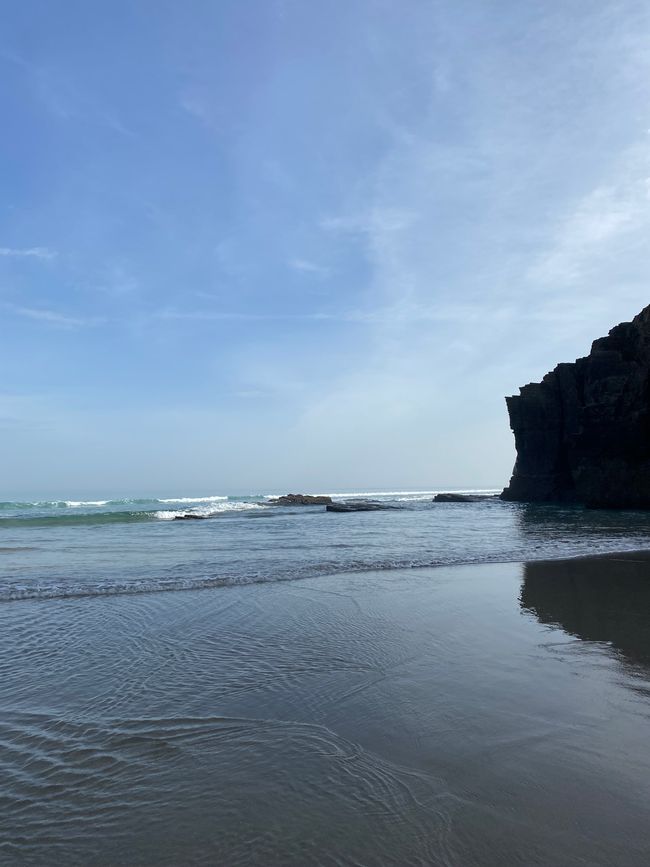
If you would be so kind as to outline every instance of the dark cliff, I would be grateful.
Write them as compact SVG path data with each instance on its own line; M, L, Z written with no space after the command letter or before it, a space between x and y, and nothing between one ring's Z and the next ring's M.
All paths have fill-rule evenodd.
M540 382L523 386L519 395L506 398L517 451L517 457L510 484L502 493L502 499L521 501L575 502L594 507L613 508L650 508L650 309L649 305L631 322L621 324L612 329L608 336L594 341L589 355L572 363L560 364Z

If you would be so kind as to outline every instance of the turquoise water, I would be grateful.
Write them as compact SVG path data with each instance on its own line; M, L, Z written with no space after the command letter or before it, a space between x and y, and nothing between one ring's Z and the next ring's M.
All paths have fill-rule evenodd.
M197 496L71 500L0 502L0 602L24 598L51 598L188 589L297 579L322 575L336 575L342 572L546 558L650 547L650 515L504 503L494 496L469 504L432 503L432 491L332 492L337 499L370 498L391 507L385 511L333 514L321 507L280 507L269 504L270 496L262 492L239 497L220 493ZM190 514L206 520L177 521L173 518Z

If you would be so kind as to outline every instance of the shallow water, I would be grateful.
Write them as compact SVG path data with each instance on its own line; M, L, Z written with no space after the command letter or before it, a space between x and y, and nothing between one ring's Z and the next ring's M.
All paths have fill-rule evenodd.
M0 810L0 862L11 865L309 865L564 865L645 867L650 861L650 564L623 557L615 560L469 566L403 571L379 571L210 590L88 598L16 601L0 605Z
M149 499L0 503L0 600L144 592L278 581L344 572L474 562L525 560L650 547L650 514L606 512L506 503L494 497L470 504L432 503L433 492L387 492L367 495L392 508L385 511L344 514L327 513L324 507L273 507L263 494L233 498L218 496ZM210 516L207 520L176 521L169 518L187 514ZM339 498L360 496L352 492Z

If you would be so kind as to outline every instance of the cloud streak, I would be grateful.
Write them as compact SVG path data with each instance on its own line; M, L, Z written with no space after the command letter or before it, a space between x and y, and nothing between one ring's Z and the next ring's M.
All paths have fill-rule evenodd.
M288 261L288 266L295 271L322 277L329 275L329 269L323 266L308 260L298 258L294 258Z
M29 319L42 322L56 326L67 328L78 328L98 325L105 321L100 318L83 318L71 316L52 309L26 307L9 304L5 304L5 308L15 315Z
M0 257L23 258L33 258L43 260L51 260L57 257L58 252L46 247L14 248L8 247L0 247Z
M571 285L574 291L604 265L616 265L616 259L625 255L625 247L638 242L645 246L650 225L650 200L648 187L650 172L650 151L645 143L630 149L621 159L618 167L597 186L568 208L566 213L561 216L552 232L549 245L533 262L526 275L533 283L560 286Z
M153 319L172 321L233 321L252 322L309 321L318 321L338 319L339 317L333 314L317 312L297 313L267 313L193 310L181 311L173 309L164 309L153 314Z

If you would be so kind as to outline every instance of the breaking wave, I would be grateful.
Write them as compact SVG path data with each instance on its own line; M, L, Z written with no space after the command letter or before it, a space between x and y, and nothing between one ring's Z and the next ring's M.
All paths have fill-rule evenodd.
M270 507L272 500L279 495L275 494L250 494L239 496L230 496L222 494L210 494L195 496L161 497L135 497L92 499L64 499L0 502L0 528L73 526L123 523L127 524L195 518L199 519L240 514L244 517ZM368 499L393 502L417 508L433 498L441 489L426 491L370 491L331 493L327 495L338 500ZM467 489L456 493L491 494L493 490Z
M167 504L180 503L197 503L216 502L225 501L229 499L227 496L209 496L205 497L190 497L168 498L158 500L158 502Z
M459 553L436 557L427 556L415 557L410 556L385 558L351 559L344 561L324 560L276 566L266 562L262 568L249 567L230 572L226 569L220 574L213 575L187 574L159 575L129 580L111 578L88 581L61 580L25 585L16 584L4 585L0 582L0 603L19 601L150 594L178 591L199 590L295 581L326 576L336 577L344 574L387 573L397 570L423 570L443 567L516 562L520 562L524 556L521 551L510 550L490 553L483 552L474 556ZM599 544L597 552L585 545L578 544L562 549L549 547L545 550L526 553L526 561L551 560L590 556L596 553L601 555L649 549L638 540L612 540Z
M158 498L130 498L95 500L61 500L20 502L16 501L7 501L0 503L0 528L23 527L70 526L89 524L138 523L154 521L167 521L186 517L209 518L232 513L268 508L267 504L254 502L241 498L230 498L224 494L199 497Z
M37 510L94 507L109 506L113 507L129 505L136 506L141 506L161 504L185 504L224 501L230 498L225 495L217 495L213 496L162 498L142 497L88 500L73 500L69 499L51 500L16 501L0 501L0 511L12 511Z
M159 510L154 513L155 517L160 520L174 520L188 517L207 518L230 512L240 512L261 509L265 509L270 508L263 504L247 502L225 502L215 502L209 506L201 507L185 510ZM169 501L172 502L181 502L179 501ZM221 499L226 500L226 498L218 498Z
M65 500L22 506L15 502L0 511L0 601L146 593L281 581L325 575L482 562L523 561L646 548L650 545L650 516L646 513L589 512L578 508L511 504L494 497L479 498L462 507L431 502L433 491L358 492L332 496L343 499L371 498L391 502L397 508L343 515L329 514L325 509L275 506L262 494L242 496L209 495L155 498Z

